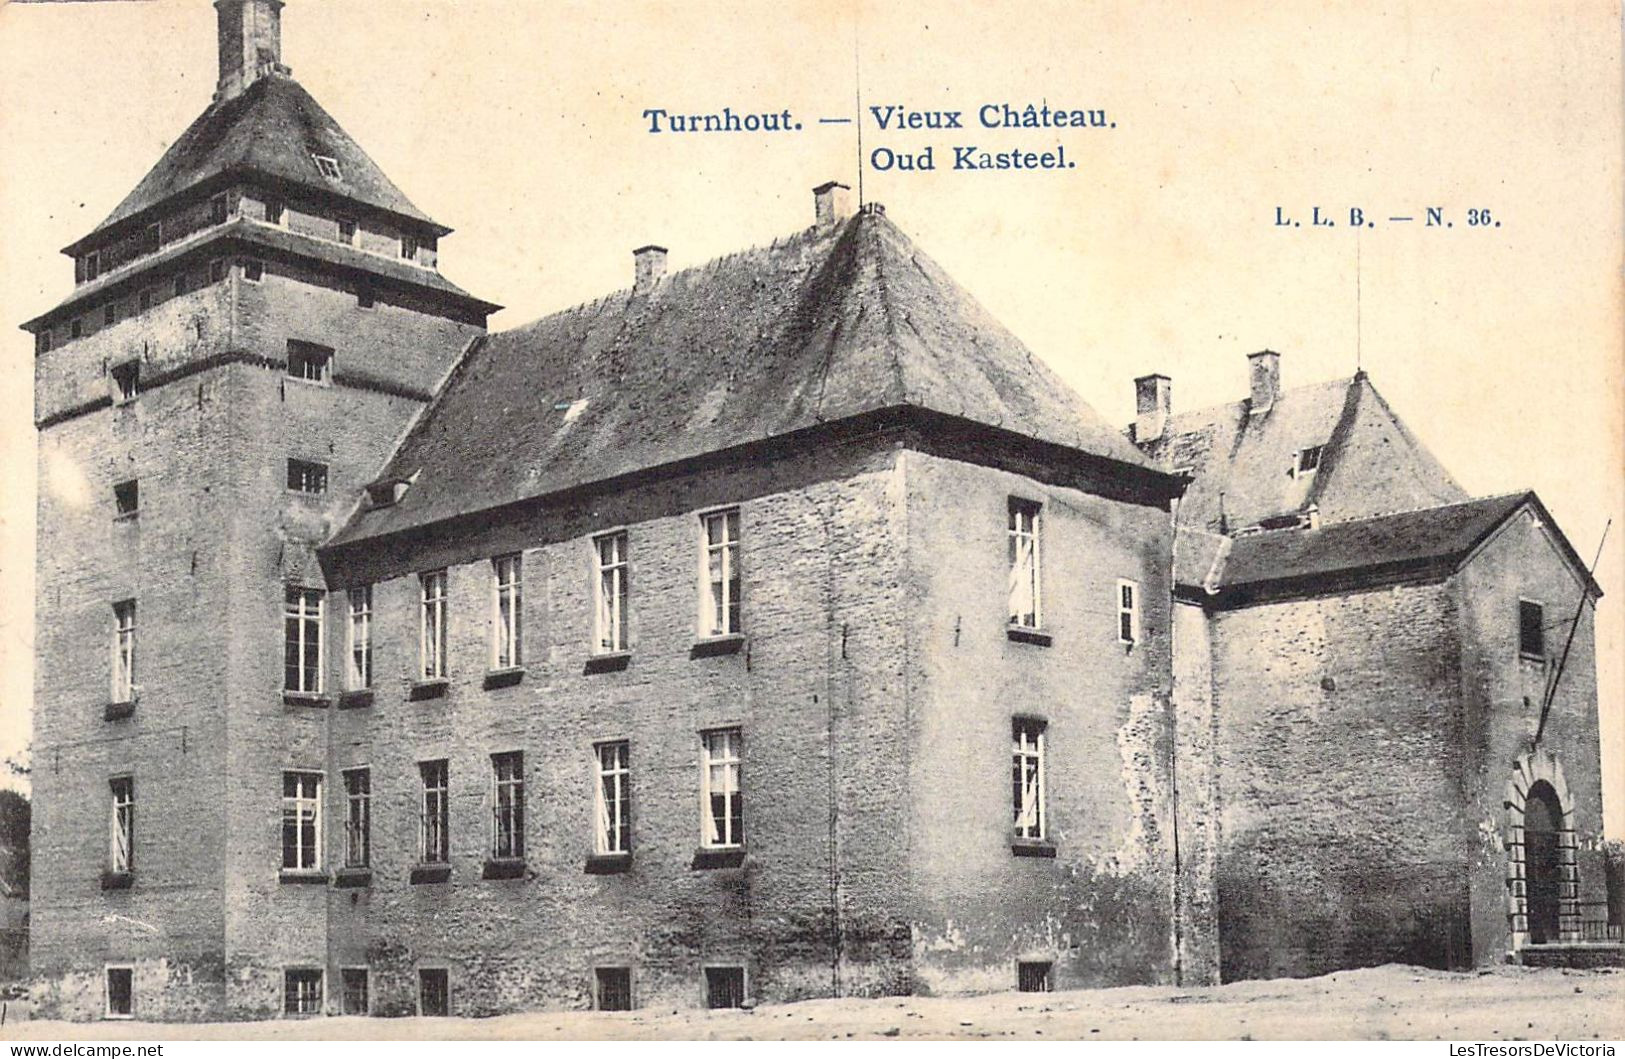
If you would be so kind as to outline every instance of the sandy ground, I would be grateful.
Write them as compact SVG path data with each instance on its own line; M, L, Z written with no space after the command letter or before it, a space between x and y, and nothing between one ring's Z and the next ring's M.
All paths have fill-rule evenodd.
M191 1025L130 1022L79 1024L45 1021L8 1021L0 1030L0 1039L21 1040L263 1039L267 1040L418 1039L883 1039L887 1038L1072 1039L1278 1039L1617 1040L1625 1038L1625 970L1575 971L1508 967L1476 973L1450 973L1389 965L1301 980L1267 980L1207 988L1138 987L1043 994L1010 993L963 998L904 998L820 1000L731 1012L644 1010L627 1013L570 1012L525 1014L485 1019L376 1019L344 1018Z

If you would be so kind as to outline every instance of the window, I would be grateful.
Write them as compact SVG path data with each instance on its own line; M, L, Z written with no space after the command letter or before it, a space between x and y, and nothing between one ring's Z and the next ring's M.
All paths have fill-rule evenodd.
M285 215L285 204L279 199L268 199L264 206L264 219L269 223L275 225L282 225Z
M522 665L522 564L520 555L499 556L493 560L493 634L492 667L497 670L516 668Z
M100 261L99 252L92 252L84 256L83 262L84 281L89 282L98 278L100 271Z
M633 1009L631 985L631 969L627 967L599 967L594 970L596 1009L603 1011L628 1011Z
M357 222L350 218L339 218L337 221L338 241L344 244L353 246L356 240L357 232Z
M361 286L357 288L356 294L358 307L362 309L372 309L375 305L375 296L373 290L369 287L365 286Z
M1519 600L1519 651L1522 656L1533 658L1544 658L1544 609L1542 603L1526 600Z
M136 361L129 361L112 367L111 372L115 387L115 398L118 403L133 401L139 393L140 364Z
M524 797L523 756L521 752L492 754L493 784L493 818L491 856L496 859L516 859L524 857Z
M114 488L115 510L116 517L123 518L132 518L137 516L139 508L139 487L138 480L134 479L115 484Z
M346 794L345 841L344 865L348 868L365 868L370 866L370 770L364 767L345 770L342 775Z
M1018 966L1018 990L1024 992L1047 992L1052 990L1051 976L1053 964L1048 961L1019 961Z
M317 1015L321 1013L323 986L323 970L311 968L292 968L284 970L284 1015L299 1016Z
M134 806L135 802L133 777L120 777L110 780L111 809L110 829L109 870L117 874L127 874L134 871Z
M745 976L743 967L734 966L730 967L704 967L708 1008L715 1009L739 1008L744 1006L745 998Z
M105 968L106 998L106 1017L110 1019L133 1019L133 967L126 965L110 965Z
M70 322L70 337L76 339L81 337L83 332L83 324L82 320L76 318Z
M287 349L288 356L287 375L293 378L325 384L329 379L333 351L325 347L305 342L290 340Z
M1297 451L1294 458L1293 473L1294 477L1304 477L1315 472L1320 465L1323 449L1321 445L1307 447Z
M419 762L422 791L422 801L420 835L420 854L422 863L429 864L449 863L449 816L448 761L442 760Z
M741 733L739 729L725 729L702 733L702 845L707 848L737 847L743 844L741 780Z
M115 621L113 643L112 690L112 701L118 703L134 702L137 694L136 673L136 603L133 599L116 602L113 609Z
M628 588L627 536L624 531L600 536L594 540L597 574L595 581L595 630L596 650L601 653L621 652L628 649L625 623Z
M324 495L327 489L328 469L326 465L318 462L289 458L287 462L287 489L292 492L313 495Z
M1135 582L1130 580L1118 580L1117 586L1118 639L1127 645L1137 643L1140 637L1139 585Z
M372 674L372 651L371 636L372 614L372 590L370 585L349 589L347 596L348 605L346 687L350 690L361 690L371 686Z
M331 180L341 180L341 171L338 161L331 156L319 155L312 155L313 159L322 175Z
M183 272L175 276L172 284L173 296L178 297L184 295L187 291L188 287L187 278Z
M145 227L138 253L147 254L158 252L161 245L161 224L155 223Z
M423 574L420 578L421 594L420 617L420 677L424 680L444 679L446 674L447 616L447 571L441 570Z
M322 689L322 627L323 593L318 590L288 585L285 594L285 691L306 694L320 694Z
M599 854L630 854L629 775L629 743L622 741L595 745L595 753L598 777L595 800L596 815L595 838L595 852Z
M290 871L318 871L321 866L321 789L322 777L319 772L288 771L283 773L283 804L282 825L283 869Z
M48 353L52 347L52 333L48 330L42 330L36 334L36 354Z
M449 972L443 968L420 968L419 973L419 1014L425 1016L443 1017L450 1015L449 1000Z
M1008 546L1009 576L1008 593L1009 597L1008 620L1013 627L1038 628L1041 622L1040 565L1040 504L1012 498L1009 503Z
M214 259L209 264L209 283L218 283L225 280L227 273L227 262L222 259Z
M346 1015L369 1015L369 973L368 968L341 968L342 1006L342 1013Z
M154 293L151 289L141 290L138 296L138 306L140 312L145 312L151 308L154 298Z
M116 303L110 303L104 306L103 313L103 326L110 326L117 322L117 307Z
M256 283L260 282L263 276L263 262L258 259L244 259L243 268L244 279L249 282Z
M703 635L715 636L741 633L740 610L741 586L739 571L739 511L734 509L703 515L702 519L704 535L705 586L701 627Z
M410 235L402 235L400 241L400 255L403 260L416 261L419 245L418 240Z
M1026 718L1016 718L1013 723L1013 766L1012 771L1015 838L1030 840L1043 840L1046 836L1044 759L1045 727L1043 722Z
M209 220L211 224L224 224L228 218L228 202L225 194L220 194L211 198L209 206L210 207Z

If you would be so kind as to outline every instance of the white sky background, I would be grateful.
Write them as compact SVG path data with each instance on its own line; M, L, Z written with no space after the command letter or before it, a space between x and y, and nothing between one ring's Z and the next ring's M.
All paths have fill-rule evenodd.
M1280 349L1287 386L1349 375L1356 366L1354 233L1275 229L1272 211L1364 207L1380 226L1361 235L1364 367L1399 415L1474 495L1534 487L1587 562L1609 517L1616 519L1600 568L1599 658L1610 834L1623 836L1625 556L1621 328L1622 158L1618 10L1612 3L1418 3L1348 4L1135 3L862 5L863 102L966 109L997 101L1108 109L1115 131L866 135L867 147L937 144L938 173L865 174L865 194L1113 422L1133 418L1132 378L1156 370L1172 376L1176 411L1237 399L1246 393L1245 352ZM419 207L458 230L441 243L442 272L474 293L511 307L492 321L499 330L630 284L632 248L652 241L670 247L673 270L779 237L811 223L811 185L857 176L852 126L816 126L816 117L853 117L853 4L591 4L483 0L287 0L283 60ZM0 27L0 320L18 324L53 305L72 289L72 263L57 251L103 219L208 102L215 82L215 12L205 0L3 4ZM31 689L33 447L30 337L0 330L0 584L0 754L25 744ZM795 136L649 136L642 109L712 112L792 110L808 127ZM1060 173L961 174L947 171L952 142L1045 150L1062 141L1079 167ZM1445 206L1458 223L1448 232L1381 222ZM1460 214L1488 206L1503 227L1470 232Z

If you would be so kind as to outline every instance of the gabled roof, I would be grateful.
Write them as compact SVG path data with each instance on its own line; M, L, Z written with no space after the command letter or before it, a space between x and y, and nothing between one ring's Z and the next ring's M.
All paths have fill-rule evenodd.
M239 95L210 105L169 148L136 187L94 231L63 250L75 255L109 230L132 220L180 193L229 174L252 174L305 187L319 193L338 196L415 222L443 235L450 231L415 207L361 148L301 85L288 76L272 74L258 79ZM313 158L316 154L336 159L341 177L335 181L324 176Z
M875 207L857 216L664 278L651 290L622 292L486 339L467 354L404 441L381 477L416 480L399 504L360 512L333 540L337 544L383 535L887 409L922 409L1069 447L1155 477L1151 463L991 317Z
M1508 519L1528 507L1550 529L1562 555L1595 598L1602 591L1532 490L1423 509L1323 525L1317 528L1270 531L1238 536L1232 540L1217 577L1205 587L1245 599L1287 591L1312 591L1318 587L1339 587L1418 574L1451 572Z

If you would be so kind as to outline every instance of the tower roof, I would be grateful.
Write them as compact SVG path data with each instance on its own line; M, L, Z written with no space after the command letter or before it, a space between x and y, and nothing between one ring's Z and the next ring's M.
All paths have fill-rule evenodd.
M361 512L334 539L335 545L380 536L884 410L910 408L1064 447L1112 465L1129 478L1160 479L1154 465L984 310L876 208L841 222L816 226L767 248L745 251L487 338L468 353L392 458L385 479L416 479L399 503Z
M258 78L238 94L214 102L183 132L129 195L91 232L63 250L75 255L120 228L131 226L157 206L189 191L201 195L214 186L245 175L295 185L315 193L373 208L442 235L451 231L419 210L312 96L290 76L274 73ZM316 159L319 155L337 162L338 177L325 176Z

